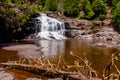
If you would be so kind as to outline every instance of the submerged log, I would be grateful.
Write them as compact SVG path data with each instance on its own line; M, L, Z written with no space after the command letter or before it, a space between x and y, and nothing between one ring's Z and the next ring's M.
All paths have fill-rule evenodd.
M58 76L56 77L60 76L64 76L62 77L66 79L67 78L74 80L88 80L90 79L81 73L74 72L76 73L72 72L67 72L59 70L52 68L45 67L47 68L45 68L41 66L35 65L24 64L14 63L2 63L0 64L4 67L8 67L16 69L24 70L30 72L43 75L47 75L47 77L50 73L50 77L53 77ZM92 76L91 80L103 80L98 78L93 78Z

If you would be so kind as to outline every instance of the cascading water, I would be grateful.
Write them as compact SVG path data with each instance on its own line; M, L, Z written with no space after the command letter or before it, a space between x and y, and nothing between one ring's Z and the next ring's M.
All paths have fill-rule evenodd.
M64 22L61 22L56 19L52 18L49 17L45 15L42 15L34 19L37 19L38 23L36 24L38 25L36 29L36 33L35 31L36 34L36 37L42 39L66 39L65 35L64 37L65 27Z

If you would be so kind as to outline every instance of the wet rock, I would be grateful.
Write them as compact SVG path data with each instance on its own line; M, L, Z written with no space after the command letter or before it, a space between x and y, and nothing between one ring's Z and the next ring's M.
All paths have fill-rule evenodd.
M70 33L68 37L73 38L74 38L79 35L79 32L77 30L73 30L71 31L70 32Z
M65 36L71 38L75 37L74 36L71 32L72 31L69 30L65 31Z
M0 68L0 80L14 80L14 76L9 73L5 72L3 68Z
M64 80L61 78L54 78L52 79L47 79L50 80Z
M68 22L64 22L65 26L65 29L68 29L66 30L70 29L70 24Z
M83 39L87 41L93 41L94 39L94 44L93 42L92 46L99 47L120 47L120 36L116 31L115 32L113 28L104 28L106 27L102 28L98 31L94 33L93 34L91 30L91 32L87 32L86 30L79 30L75 32L72 32L72 36L74 33L74 38L79 39ZM89 29L88 31L90 31Z
M98 32L94 34L94 38L97 42L92 45L92 46L103 47L119 47L120 43L120 35L111 28L104 28Z
M94 33L95 38L99 40L100 41L105 41L103 42L108 41L119 41L120 39L120 35L111 28L103 28L105 29L101 30L95 34Z
M41 80L43 79L33 78L29 78L27 79L25 80Z
M81 19L68 19L64 21L68 22L71 27L71 28L75 28L81 30L86 30L90 29L92 24L91 23L90 21Z
M89 35L81 35L74 37L77 39L85 40L88 41L92 41L93 39L93 35L91 34L87 34Z
M98 42L100 43L95 43L90 46L97 47L105 47L109 46L105 43L104 43Z
M27 79L25 80L41 80L43 79L33 78L29 78ZM47 79L50 80L64 80L61 78L53 78L51 79Z

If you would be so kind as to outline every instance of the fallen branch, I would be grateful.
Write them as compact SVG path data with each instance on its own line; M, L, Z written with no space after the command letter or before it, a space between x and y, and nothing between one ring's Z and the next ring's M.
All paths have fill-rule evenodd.
M74 72L76 73L72 72L67 72L55 69L56 68L44 68L40 66L34 65L23 64L15 63L11 63L13 62L9 63L2 63L0 64L4 67L9 66L12 68L17 69L27 70L25 71L33 72L39 74L43 73L41 74L46 73L43 75L50 74L51 74L51 77L54 77L55 75L59 76L63 76L65 78L71 78L75 80L88 80L90 79L81 73ZM95 79L100 80L102 79L97 78L92 78L92 80L97 80Z

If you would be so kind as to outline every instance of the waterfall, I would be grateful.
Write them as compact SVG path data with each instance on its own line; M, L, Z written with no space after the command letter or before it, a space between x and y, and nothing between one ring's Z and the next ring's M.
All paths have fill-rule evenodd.
M35 31L35 33L37 38L44 39L64 39L67 37L64 36L65 32L64 34L65 30L65 27L64 22L59 21L56 19L49 17L45 15L42 15L34 19L38 20L37 21L36 33Z

